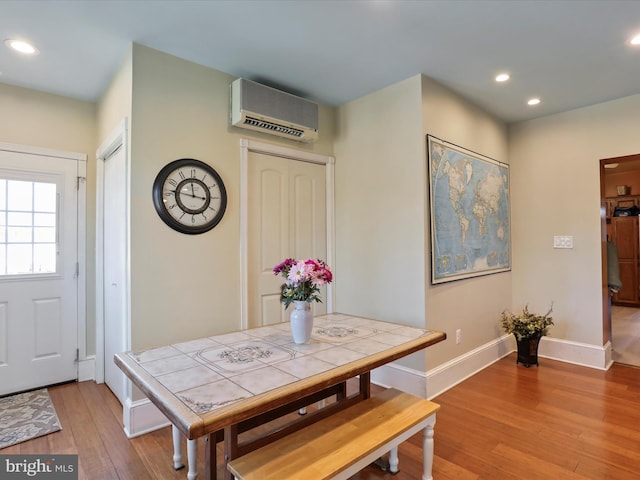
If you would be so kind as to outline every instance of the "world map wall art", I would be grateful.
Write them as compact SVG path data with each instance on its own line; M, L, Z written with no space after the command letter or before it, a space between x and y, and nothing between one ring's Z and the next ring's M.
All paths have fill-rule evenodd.
M435 284L507 271L511 269L510 208L509 195L509 169L508 165L429 135L427 135L430 193L431 241L431 282Z

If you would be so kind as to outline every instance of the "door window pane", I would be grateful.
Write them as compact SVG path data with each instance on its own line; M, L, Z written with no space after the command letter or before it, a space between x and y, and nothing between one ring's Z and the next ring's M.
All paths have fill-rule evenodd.
M8 243L32 243L33 240L32 235L33 229L30 227L8 227Z
M27 213L23 212L8 212L7 219L7 224L10 226L33 226L33 215L31 212Z
M34 243L46 243L55 244L55 227L34 227Z
M55 272L56 268L56 257L55 244L48 243L50 244L34 244L34 259L33 263L34 267L34 273L46 273Z
M35 273L32 271L33 259L33 248L32 244L7 244L7 274L11 275L22 274L26 274Z
M46 227L44 226L51 227L56 227L56 215L52 213L36 213L34 216L34 225L39 226Z
M0 276L32 274L53 273L57 272L57 183L16 180L2 178L0 182Z
M12 211L33 211L33 182L10 180L7 183L7 210Z
M48 183L34 183L34 206L33 210L37 212L47 212L56 213L56 185Z

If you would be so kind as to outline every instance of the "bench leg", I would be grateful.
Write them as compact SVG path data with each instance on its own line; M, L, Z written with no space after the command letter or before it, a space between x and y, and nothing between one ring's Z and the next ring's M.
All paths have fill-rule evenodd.
M431 423L425 427L423 438L423 473L422 480L433 480L432 472L434 451L434 436L435 414Z
M172 432L174 452L173 455L173 466L174 470L178 470L184 468L184 464L182 461L182 452L181 437L181 433L176 426L172 424Z
M389 456L389 469L390 473L395 474L398 472L399 459L398 456L398 446L394 446L390 451Z
M188 469L187 480L195 480L197 476L197 440L195 439L192 440L188 439L187 442Z

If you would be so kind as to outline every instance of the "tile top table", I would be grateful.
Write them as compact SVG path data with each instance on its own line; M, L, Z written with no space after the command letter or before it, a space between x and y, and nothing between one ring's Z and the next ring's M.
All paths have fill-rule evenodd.
M209 337L137 352L116 353L114 361L187 438L193 439L213 433L320 391L359 375L368 375L371 370L446 339L444 333L348 315L334 313L314 317L312 339L306 344L294 344L288 322Z

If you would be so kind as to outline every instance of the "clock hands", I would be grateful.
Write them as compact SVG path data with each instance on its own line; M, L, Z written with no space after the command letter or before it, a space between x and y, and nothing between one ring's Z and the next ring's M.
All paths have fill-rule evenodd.
M206 197L195 195L195 191L194 193L190 193L187 191L182 190L178 191L179 190L173 190L174 195L176 194L185 195L190 197L195 198L202 200L206 200ZM193 190L193 184L191 184L192 186L192 192Z

